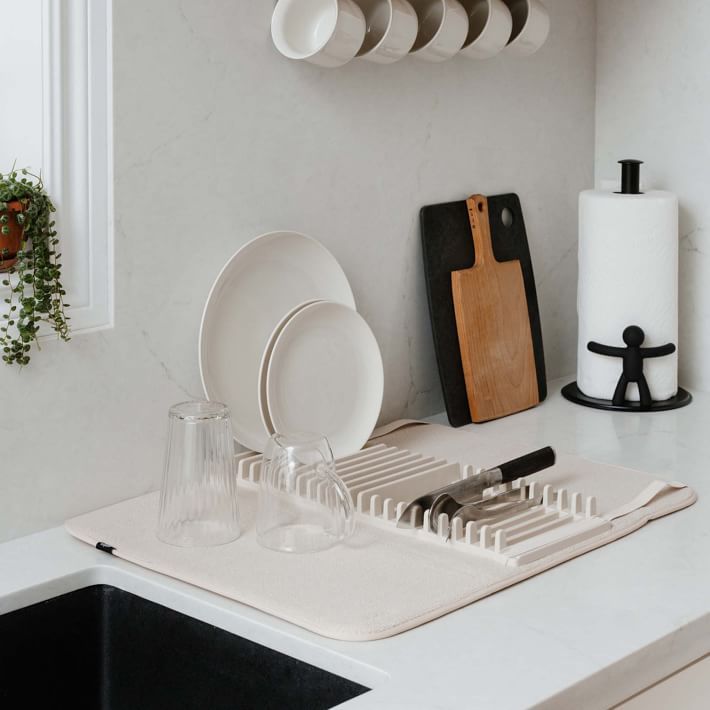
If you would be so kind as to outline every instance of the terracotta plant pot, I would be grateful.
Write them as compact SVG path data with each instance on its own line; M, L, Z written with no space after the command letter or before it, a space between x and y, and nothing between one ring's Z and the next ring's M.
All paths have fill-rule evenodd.
M23 228L17 221L16 214L23 211L24 207L20 201L14 201L6 203L8 207L4 210L0 210L0 216L7 215L8 219L7 224L0 225L9 227L9 234L3 234L0 229L0 273L8 270L17 262L16 255L22 242Z

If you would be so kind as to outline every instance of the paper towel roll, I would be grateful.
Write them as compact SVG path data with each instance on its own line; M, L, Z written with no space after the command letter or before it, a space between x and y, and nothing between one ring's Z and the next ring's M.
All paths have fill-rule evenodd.
M580 193L579 212L579 275L578 298L579 333L577 386L587 396L611 400L622 370L622 359L591 353L586 346L590 340L613 346L625 347L621 334L628 325L639 325L645 332L644 348L670 343L678 344L678 198L670 192L653 191L642 194L619 194L609 191L588 190ZM644 370L653 400L669 399L677 393L677 353L668 356L645 360ZM627 400L639 401L638 388L630 384L627 393Z

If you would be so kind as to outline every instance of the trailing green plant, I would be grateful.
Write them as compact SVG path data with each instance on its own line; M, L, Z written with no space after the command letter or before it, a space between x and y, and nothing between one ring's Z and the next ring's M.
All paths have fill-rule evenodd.
M63 300L66 293L61 282L61 254L57 252L58 239L52 215L56 210L45 190L41 177L24 170L13 170L6 174L0 173L0 230L4 236L10 234L10 220L16 220L22 230L16 263L4 274L2 284L11 290L5 301L6 307L0 327L0 346L4 363L23 366L29 363L32 343L38 345L37 336L41 322L47 323L62 341L69 341L69 319L64 312L68 305ZM22 207L20 211L8 210L8 202L20 201ZM5 255L0 256L0 266Z

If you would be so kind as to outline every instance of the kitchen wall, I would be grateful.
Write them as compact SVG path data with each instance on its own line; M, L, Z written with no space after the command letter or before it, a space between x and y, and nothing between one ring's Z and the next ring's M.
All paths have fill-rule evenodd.
M226 0L114 0L115 101L115 329L75 337L69 345L48 342L22 373L0 366L0 541L59 523L68 516L149 491L159 485L167 406L201 394L196 352L200 314L211 282L226 259L252 236L278 228L300 230L319 238L336 256L351 279L358 306L377 336L385 361L386 387L382 420L431 414L443 408L428 318L419 245L418 212L421 205L463 198L474 190L490 194L513 190L521 194L537 278L549 377L574 370L577 193L593 180L595 69L595 3L591 0L548 0L553 26L548 44L531 59L500 58L478 63L461 59L435 66L410 60L385 68L358 61L336 71L283 60L272 47L268 29L273 3Z
M644 160L643 172L647 186L674 191L680 197L680 383L687 387L707 390L710 386L710 369L708 365L710 349L710 222L710 83L708 79L710 52L706 29L710 24L710 4L703 0L600 0L598 4L597 123L596 162L598 179L616 176L618 158L632 157Z
M18 3L13 0L0 0L0 17L5 28L13 26L13 31L4 31L0 47L0 86L12 89L8 105L22 109L0 111L0 172L9 172L17 155L25 157L22 166L38 170L42 163L42 28L41 24L42 4L37 2ZM18 57L22 57L21 81L17 81L18 69L15 62Z

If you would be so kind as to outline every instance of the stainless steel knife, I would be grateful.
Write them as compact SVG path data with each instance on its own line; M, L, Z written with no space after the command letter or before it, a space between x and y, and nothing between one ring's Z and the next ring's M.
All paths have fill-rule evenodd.
M420 497L409 503L397 520L397 527L421 527L423 523L423 512L429 509L432 520L441 513L446 513L451 517L458 509L467 504L476 502L481 499L484 490L493 486L510 482L545 469L554 465L556 458L555 450L548 446L481 472L464 480L442 487ZM431 509L436 501L436 510Z

